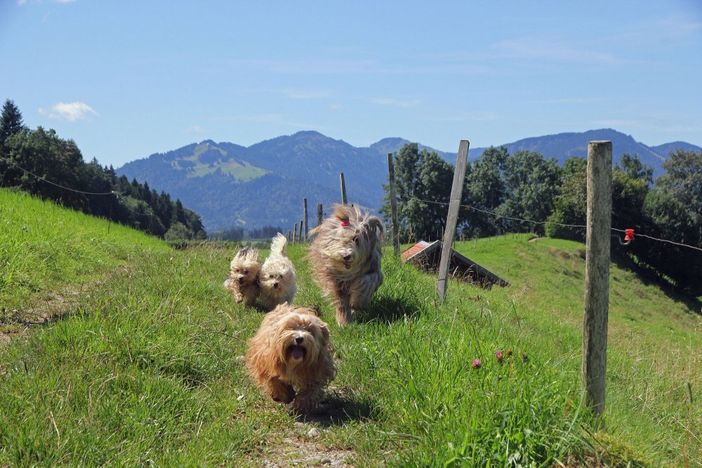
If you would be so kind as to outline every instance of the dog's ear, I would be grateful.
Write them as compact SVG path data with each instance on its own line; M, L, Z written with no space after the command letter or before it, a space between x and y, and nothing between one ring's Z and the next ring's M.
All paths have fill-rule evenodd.
M382 241L384 236L384 227L382 221L377 217L373 216L368 219L367 224L372 232L373 232L379 241Z

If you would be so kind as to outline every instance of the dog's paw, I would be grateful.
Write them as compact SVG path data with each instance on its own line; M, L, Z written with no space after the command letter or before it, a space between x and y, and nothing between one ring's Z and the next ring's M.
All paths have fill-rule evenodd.
M290 386L286 385L278 386L271 396L274 401L287 404L293 401L296 395L294 389Z

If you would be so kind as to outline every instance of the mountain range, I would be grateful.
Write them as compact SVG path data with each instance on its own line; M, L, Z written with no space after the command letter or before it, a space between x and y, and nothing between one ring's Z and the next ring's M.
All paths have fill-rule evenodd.
M117 169L117 173L149 184L152 189L168 192L201 215L208 233L236 226L248 229L264 226L280 226L286 231L303 218L303 198L307 198L311 226L316 224L316 203L322 203L326 209L340 200L339 173L344 173L349 201L376 211L382 204L384 184L387 178L387 154L396 152L410 141L400 138L385 138L367 147L357 147L314 131L303 131L290 135L277 137L246 147L232 143L207 140L164 153L158 153L128 163ZM505 144L510 154L520 150L536 151L561 163L573 156L586 157L587 143L592 140L612 140L615 164L624 153L637 154L643 163L653 167L655 176L663 173L663 163L671 151L678 149L702 151L701 147L678 141L651 147L636 141L633 137L611 129L600 129L577 133L565 133L528 138ZM457 153L439 151L419 144L420 148L436 151L441 157L453 164ZM469 160L478 159L486 148L470 149Z

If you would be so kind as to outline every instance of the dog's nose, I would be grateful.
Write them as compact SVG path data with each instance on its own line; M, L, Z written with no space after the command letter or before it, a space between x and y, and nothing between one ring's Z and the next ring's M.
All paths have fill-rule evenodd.
M349 254L343 257L344 261L349 261L351 258L351 254Z
M238 280L239 284L243 284L244 280L243 276L242 278L241 276Z
M302 337L296 337L295 339L295 343L299 345L300 344L304 341L304 338Z
M273 288L277 289L279 285L279 283L278 282L274 282L273 284Z

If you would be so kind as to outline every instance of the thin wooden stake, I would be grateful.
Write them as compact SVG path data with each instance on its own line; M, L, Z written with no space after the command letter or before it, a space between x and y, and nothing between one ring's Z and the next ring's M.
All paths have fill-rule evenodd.
M296 243L297 241L298 224L296 222L293 229L293 243Z
M450 263L452 249L464 182L465 174L467 166L467 158L469 147L469 140L461 140L459 148L450 197L446 226L444 234L438 276L437 291L441 302L445 301L447 286L447 280Z
M587 175L586 265L585 294L585 301L582 345L583 349L582 368L583 395L586 406L590 408L596 416L600 416L605 410L605 387L607 347L607 333L609 290L609 276L611 224L612 188L612 141L591 141L588 146Z
M321 203L317 205L317 222L318 220L317 226L321 225L323 221L323 206Z
M308 225L308 211L307 198L303 199L304 222L303 237L303 241L307 241Z
M299 233L298 238L299 242L304 242L303 231L303 220L301 220L299 224Z
M392 240L395 257L400 255L400 243L399 226L397 208L395 182L395 171L394 169L393 154L389 152L387 156L388 166L390 197L391 206L392 228Z
M342 171L340 174L340 187L342 204L346 205L347 203L347 198L345 181L344 174Z

